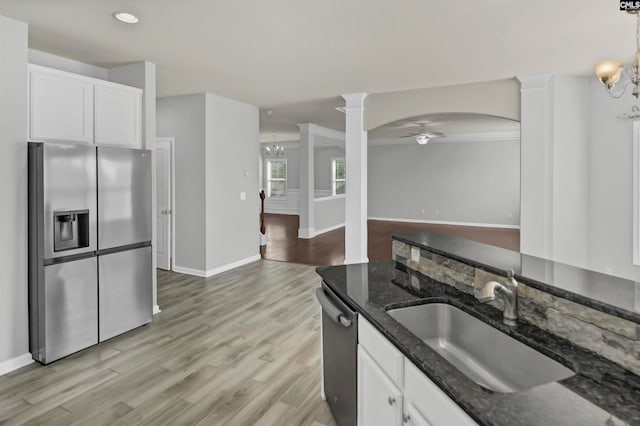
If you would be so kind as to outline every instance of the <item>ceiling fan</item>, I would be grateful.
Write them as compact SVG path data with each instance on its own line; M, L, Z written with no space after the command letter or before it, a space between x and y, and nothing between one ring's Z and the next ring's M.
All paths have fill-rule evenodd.
M428 129L428 125L433 123L425 123L419 122L414 124L419 126L419 132L411 132L400 138L414 137L419 145L423 145L428 144L429 140L441 138L445 137L445 133L430 131Z

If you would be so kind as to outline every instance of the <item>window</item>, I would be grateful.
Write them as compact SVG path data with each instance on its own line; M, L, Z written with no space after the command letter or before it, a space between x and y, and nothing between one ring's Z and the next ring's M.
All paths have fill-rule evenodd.
M277 159L272 160L267 160L267 197L285 197L287 188L287 166L286 159Z
M344 158L336 158L332 160L332 195L338 195L345 194L346 186L346 167Z

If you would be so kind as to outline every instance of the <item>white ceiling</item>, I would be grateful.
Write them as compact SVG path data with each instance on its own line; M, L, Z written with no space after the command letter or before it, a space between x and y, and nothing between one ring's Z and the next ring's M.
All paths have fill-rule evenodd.
M289 122L327 121L329 127L338 127L341 116L323 108L340 104L339 94L354 92L378 93L509 78L518 75L548 72L590 74L594 62L608 58L631 59L635 50L634 18L618 10L618 0L474 0L462 3L449 0L235 0L231 1L181 0L0 0L0 14L28 22L30 26L30 47L100 66L110 66L144 59L157 63L158 96L208 91L274 110L273 119ZM111 13L120 10L131 11L140 17L139 25L129 26L113 20Z

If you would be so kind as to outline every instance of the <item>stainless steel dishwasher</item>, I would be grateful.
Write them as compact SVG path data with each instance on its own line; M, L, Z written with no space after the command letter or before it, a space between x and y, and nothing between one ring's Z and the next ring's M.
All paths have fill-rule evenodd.
M322 287L316 290L316 296L322 308L322 336L324 392L331 411L338 426L355 426L357 422L357 313L350 308L323 282Z

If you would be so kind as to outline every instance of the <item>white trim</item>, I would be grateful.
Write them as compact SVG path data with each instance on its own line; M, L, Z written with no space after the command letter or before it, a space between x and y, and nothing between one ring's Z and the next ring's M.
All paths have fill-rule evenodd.
M519 80L521 86L521 90L538 89L545 89L547 88L552 75L551 73L541 73L537 74L520 76L516 76L516 79Z
M170 235L171 240L170 247L169 271L174 271L175 247L176 236L175 233L176 228L175 225L176 210L175 177L175 137L156 137L156 148L157 146L157 142L161 140L168 142L170 147L170 177L169 181L170 189L170 202L171 216L170 220L171 224Z
M299 228L298 231L298 238L305 239L309 239L313 238L316 234L314 228Z
M327 201L344 198L346 197L346 194L339 194L339 195L323 197L318 198L314 198L314 202L322 202Z
M633 263L636 265L640 265L640 186L640 122L634 120L633 125L633 137L634 141L633 152L633 162L634 166L633 173Z
M314 237L331 231L341 228L345 226L345 224L344 222L342 223L335 225L316 231Z
M247 264L260 260L261 258L260 254L257 254L252 256L218 267L206 271L206 277L210 277Z
M1 362L0 363L0 376L8 373L30 364L34 362L30 353L26 353L17 357Z
M198 270L190 268L183 267L176 265L173 266L173 271L179 273L193 276L202 277L206 277L206 272L202 270Z
M161 313L161 308L160 310L159 305L155 304L157 305L154 305L153 310L153 315L155 315Z
M206 271L193 269L191 268L186 268L178 266L174 266L174 272L205 278L207 278L250 263L260 260L261 258L260 253L252 256L233 262Z
M426 220L414 219L394 218L372 217L368 217L368 220L389 221L395 222L418 223L430 224L443 225L454 225L458 226L479 227L493 228L512 229L520 229L519 225L500 224L480 223L461 222L455 221L444 221Z
M265 208L265 214L272 214L293 215L299 215L299 210L297 209L283 208L279 208L276 206L270 206L268 209L266 205Z

